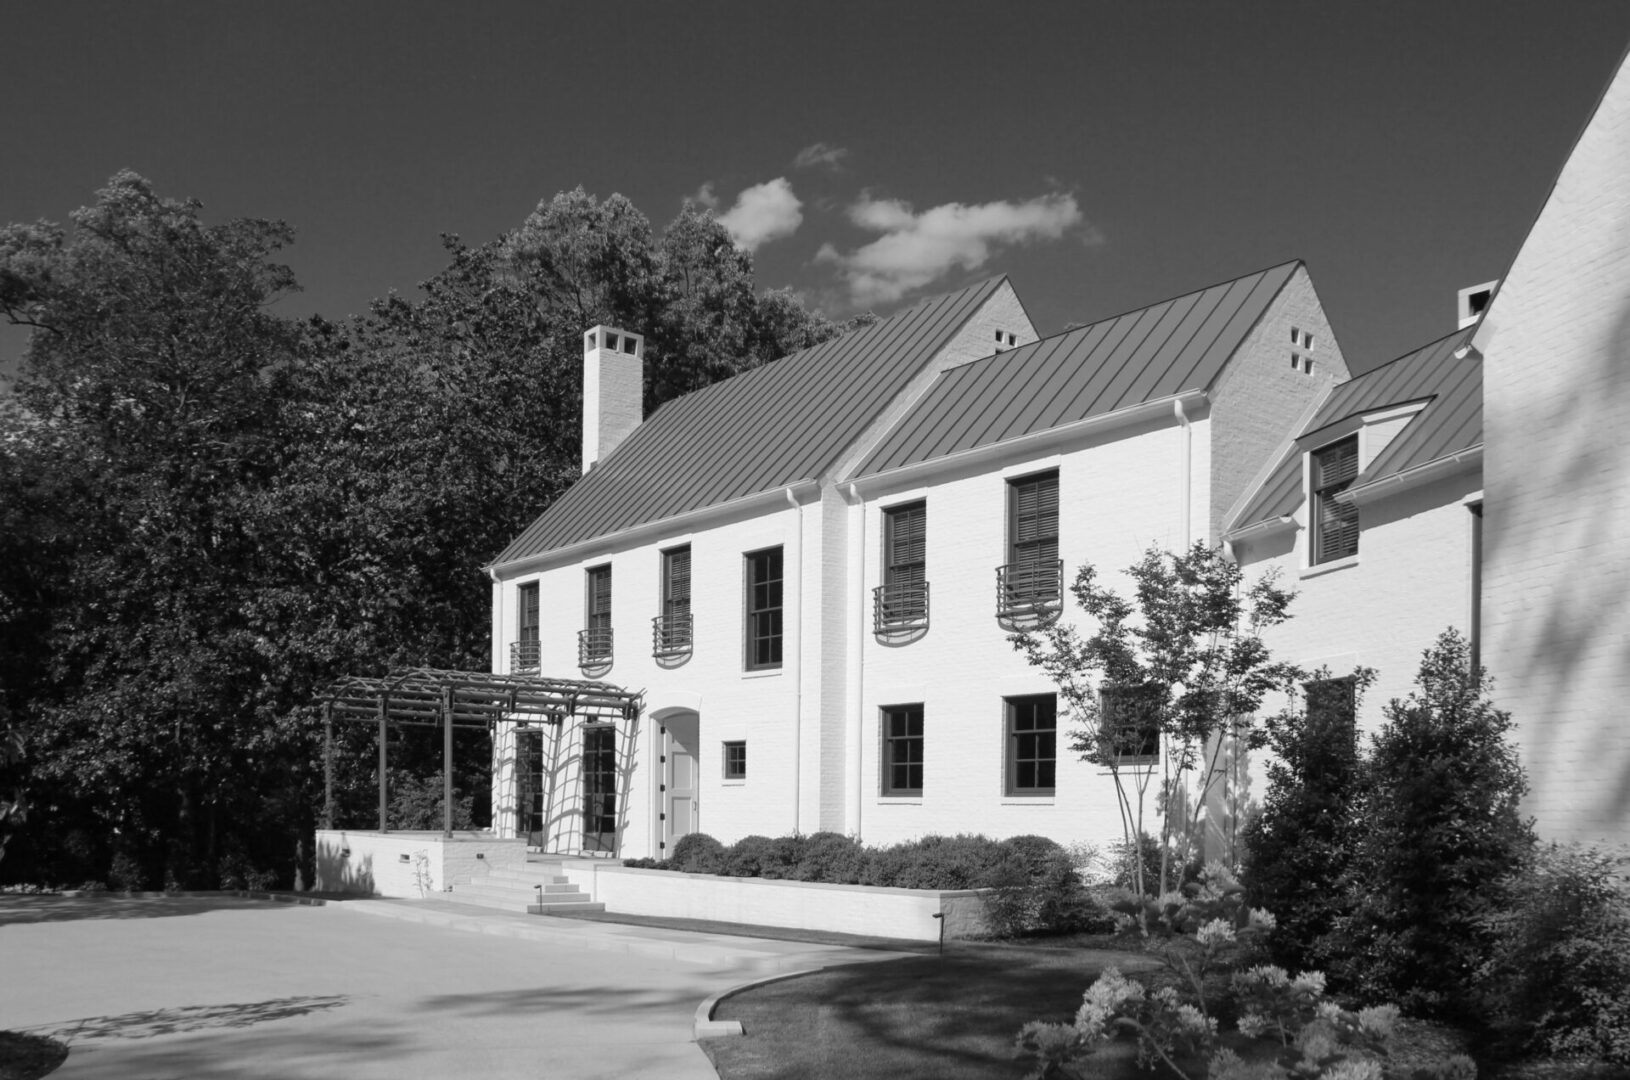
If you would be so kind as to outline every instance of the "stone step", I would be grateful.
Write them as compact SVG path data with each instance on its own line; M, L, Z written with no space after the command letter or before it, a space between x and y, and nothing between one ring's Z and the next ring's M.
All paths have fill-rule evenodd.
M533 904L526 907L529 914L549 916L554 915L569 915L579 913L603 913L605 909L605 903L586 902Z

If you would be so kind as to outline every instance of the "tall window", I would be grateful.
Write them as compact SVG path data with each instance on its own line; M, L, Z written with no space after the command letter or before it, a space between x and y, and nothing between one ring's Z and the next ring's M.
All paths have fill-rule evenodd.
M667 657L689 654L693 644L691 605L691 548L687 545L662 552L662 614L655 619L654 642L654 656Z
M1350 486L1358 474L1358 438L1356 434L1311 453L1312 511L1314 518L1312 563L1317 564L1354 555L1358 552L1359 535L1358 507L1338 502L1335 497Z
M586 573L586 605L585 626L580 635L580 663L585 665L606 662L612 658L612 627L611 623L612 569L610 564L589 569Z
M1056 696L1051 694L1004 698L1006 713L1006 790L1009 795L1051 795L1055 792L1056 770Z
M783 602L783 553L780 547L746 554L746 668L751 669L777 668L782 664Z
M539 583L532 582L519 586L517 593L518 606L516 638L511 647L511 671L519 671L538 668L540 662L540 622Z
M920 703L885 707L881 712L883 739L883 794L894 796L922 795L923 786L923 707Z
M928 594L926 578L926 502L917 502L884 510L884 537L883 584L874 599L874 628L878 633L924 626L928 617Z
M1062 597L1062 568L1059 558L1058 536L1059 480L1056 470L1008 482L1008 542L1007 563L998 571L998 618L1018 623L1041 618L1056 612Z

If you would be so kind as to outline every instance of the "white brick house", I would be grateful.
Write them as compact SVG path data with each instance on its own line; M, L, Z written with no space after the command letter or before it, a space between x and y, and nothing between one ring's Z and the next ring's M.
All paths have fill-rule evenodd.
M645 721L632 733L572 724L501 733L495 751L496 828L554 849L656 854L694 828L722 838L833 830L881 843L932 832L1042 833L1063 841L1119 837L1112 780L1069 754L1048 683L1014 652L1006 637L1014 622L1059 607L1065 566L1127 567L1145 548L1219 539L1223 520L1347 368L1304 267L1292 262L1039 341L1010 285L1001 278L920 305L875 326L671 402L626 434L586 431L601 460L492 564L495 671L580 672L646 693ZM586 382L598 387L590 418L623 414L603 400L610 387L638 388L639 336L601 327L586 336Z

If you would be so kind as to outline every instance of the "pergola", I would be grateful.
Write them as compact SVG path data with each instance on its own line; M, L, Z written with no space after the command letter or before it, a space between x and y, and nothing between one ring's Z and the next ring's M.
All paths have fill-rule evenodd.
M350 676L335 681L321 696L325 726L325 828L333 828L333 726L336 721L379 724L379 832L387 832L387 757L389 725L442 726L444 733L444 837L452 836L452 742L455 727L489 729L497 720L533 721L557 725L567 716L634 721L642 708L643 696L603 682L422 668L398 669L381 678Z

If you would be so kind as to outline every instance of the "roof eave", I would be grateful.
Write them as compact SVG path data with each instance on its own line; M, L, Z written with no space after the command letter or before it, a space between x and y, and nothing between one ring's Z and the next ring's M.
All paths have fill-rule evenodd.
M1250 525L1225 532L1224 539L1230 543L1257 539L1276 534L1282 531L1293 530L1300 527L1293 515L1283 515L1258 521Z
M724 519L802 504L809 495L819 490L819 480L806 479L662 519L642 523L575 543L503 562L496 562L483 568L494 582L524 574L570 564L590 555L626 548L668 535L694 531Z
M1480 443L1460 451L1387 476L1350 488L1336 496L1336 501L1357 506L1367 505L1380 499L1425 485L1431 482L1481 467L1484 446Z
M1173 405L1181 404L1185 412L1210 402L1204 390L1188 390L1045 430L982 445L875 473L845 476L838 482L851 486L862 495L925 483L941 474L1002 459L1032 457L1059 449L1077 441L1152 419L1168 417L1177 423Z

